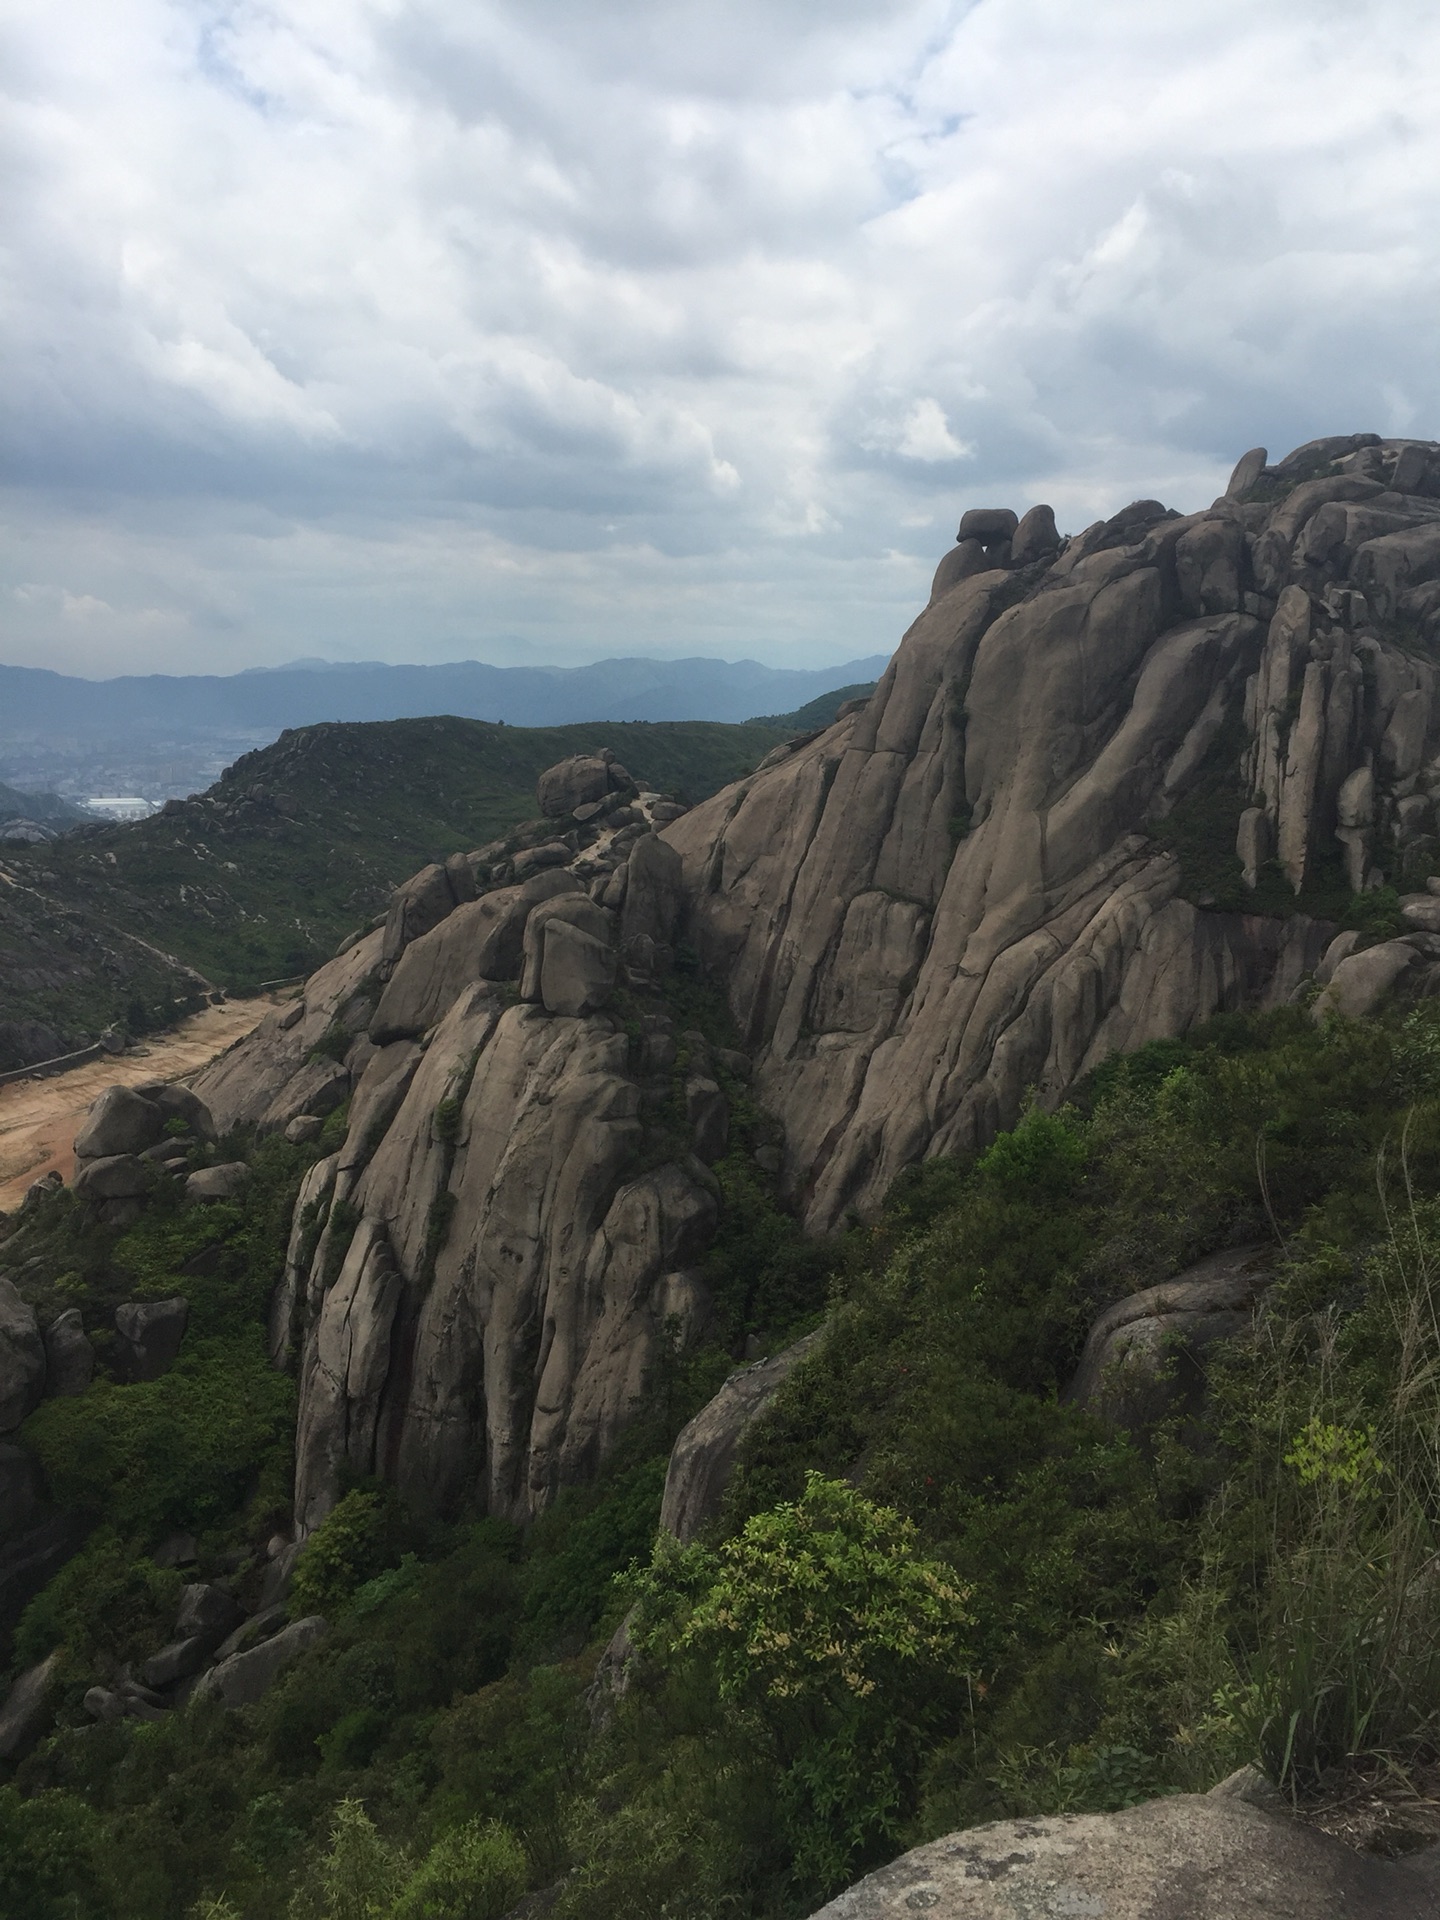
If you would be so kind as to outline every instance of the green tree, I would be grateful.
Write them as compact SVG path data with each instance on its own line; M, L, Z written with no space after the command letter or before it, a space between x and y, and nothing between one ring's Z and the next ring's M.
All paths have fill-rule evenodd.
M441 1837L406 1885L394 1910L394 1920L500 1920L523 1894L527 1877L527 1858L518 1838L502 1822L473 1820Z
M314 1864L310 1875L290 1904L291 1920L389 1920L408 1876L405 1855L381 1835L359 1801L347 1797L335 1808L328 1849Z
M924 1732L946 1713L967 1660L967 1595L944 1565L917 1557L915 1528L894 1510L875 1505L846 1484L811 1472L800 1500L751 1517L739 1535L712 1549L661 1538L649 1569L632 1579L639 1606L633 1634L640 1648L664 1664L687 1664L710 1675L720 1701L769 1744L779 1765L781 1797L798 1881L823 1888L843 1883L860 1857L893 1836L907 1809Z

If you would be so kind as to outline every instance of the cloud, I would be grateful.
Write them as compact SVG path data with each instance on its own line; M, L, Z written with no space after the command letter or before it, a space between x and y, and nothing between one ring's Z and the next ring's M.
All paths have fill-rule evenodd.
M1197 0L1078 9L1055 0L632 0L609 10L571 0L73 0L64 17L21 8L4 31L7 295L0 307L0 582L47 591L10 604L4 657L84 669L231 667L304 655L577 660L612 651L760 653L782 665L852 657L894 642L965 504L1046 500L1074 527L1142 492L1194 507L1214 495L1239 450L1361 427L1440 435L1440 366L1433 351L1440 217L1440 15L1417 0ZM67 618L65 596L112 612Z

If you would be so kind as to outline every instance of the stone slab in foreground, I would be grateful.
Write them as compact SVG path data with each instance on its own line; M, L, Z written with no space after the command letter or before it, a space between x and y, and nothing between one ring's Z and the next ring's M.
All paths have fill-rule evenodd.
M1426 1854L1398 1864L1359 1854L1325 1835L1231 1798L1193 1794L1159 1800L1117 1813L1007 1821L957 1833L913 1851L861 1881L825 1906L812 1920L912 1920L917 1913L938 1920L1343 1920L1435 1920L1440 1914L1440 1867Z

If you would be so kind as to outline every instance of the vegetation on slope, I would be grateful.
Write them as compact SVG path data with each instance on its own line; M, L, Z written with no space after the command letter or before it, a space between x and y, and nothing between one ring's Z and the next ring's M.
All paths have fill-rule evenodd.
M828 691L789 714L758 717L747 724L769 727L791 733L813 731L829 726L835 719L841 707L853 701L867 698L879 683L856 683Z
M299 729L236 762L210 790L139 824L89 827L44 847L7 849L0 865L0 972L8 1021L38 1020L77 1046L114 1019L139 1032L172 1018L192 987L168 955L232 992L307 972L328 958L341 938L383 910L391 890L425 863L484 844L534 816L537 775L567 755L610 747L638 780L693 804L749 771L785 736L785 729L705 723L606 723L529 730L458 718L334 724Z
M0 1901L34 1916L503 1914L522 1877L558 1919L802 1915L847 1878L910 1842L996 1815L1104 1807L1212 1781L1252 1756L1300 1796L1374 1760L1404 1769L1431 1753L1440 1721L1440 1590L1427 1574L1439 1549L1440 1006L1316 1030L1303 1010L1226 1020L1105 1067L1067 1111L1031 1114L970 1166L930 1161L900 1180L881 1219L814 1249L782 1221L753 1167L764 1116L741 1108L712 1280L728 1307L728 1348L672 1361L650 1382L625 1442L595 1483L565 1495L527 1537L474 1514L420 1529L379 1485L355 1487L316 1538L291 1611L324 1608L334 1627L255 1708L86 1728L73 1690L59 1729L0 1790ZM0 1253L30 1293L102 1316L117 1287L214 1288L187 1376L241 1410L228 1483L183 1443L185 1411L104 1383L23 1431L101 1527L24 1618L19 1659L65 1644L74 1690L87 1660L155 1642L168 1592L148 1555L166 1524L200 1531L203 1569L250 1581L282 1501L287 1441L264 1396L245 1397L261 1354L260 1302L277 1260L284 1199L313 1150L268 1141L245 1204L156 1215L120 1237L95 1233L62 1195ZM1254 1336L1213 1350L1208 1396L1138 1435L1115 1431L1061 1398L1095 1312L1212 1250L1271 1240L1277 1270ZM651 1548L669 1439L720 1378L748 1328L773 1347L829 1292L829 1332L747 1444L722 1523L690 1549ZM623 1697L589 1692L600 1647L629 1608L639 1653Z

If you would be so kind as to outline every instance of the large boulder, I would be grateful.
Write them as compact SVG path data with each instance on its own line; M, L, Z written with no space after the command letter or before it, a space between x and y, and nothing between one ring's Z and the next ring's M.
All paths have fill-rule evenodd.
M116 1308L114 1361L117 1377L126 1382L151 1381L168 1372L178 1356L188 1319L188 1304L182 1296L124 1304Z
M11 1432L21 1424L43 1397L46 1371L45 1350L35 1313L9 1279L0 1276L0 1434Z
M674 1443L668 1464L659 1524L684 1544L691 1542L704 1526L718 1517L741 1442L793 1371L816 1347L822 1335L818 1330L788 1347L780 1354L741 1369L729 1377L716 1394L688 1423Z
M74 1194L96 1206L103 1219L115 1217L111 1211L116 1203L133 1203L137 1211L155 1183L156 1171L153 1165L132 1154L119 1154L77 1162L78 1169L73 1184ZM117 1219L115 1224L124 1224L123 1219Z
M198 1636L189 1636L171 1643L143 1662L141 1669L141 1680L148 1689L163 1690L200 1671L205 1662L207 1648Z
M74 1149L77 1160L93 1160L122 1155L137 1155L159 1142L163 1134L167 1115L160 1105L127 1086L115 1085L106 1090L92 1106L86 1120L75 1136Z
M233 1596L219 1586L203 1582L197 1582L187 1586L182 1594L176 1617L176 1636L181 1640L195 1638L208 1648L218 1647L239 1625L244 1617L243 1610Z
M857 1883L818 1911L812 1920L908 1920L919 1911L941 1920L1169 1920L1357 1920L1435 1920L1440 1911L1434 1862L1391 1862L1355 1853L1331 1836L1225 1795L1179 1795L1113 1813L999 1821L921 1846Z
M1063 1398L1119 1427L1141 1434L1176 1412L1196 1410L1204 1391L1203 1354L1215 1341L1239 1336L1251 1326L1256 1300L1271 1276L1273 1248L1252 1246L1213 1255L1172 1279L1132 1294L1103 1312L1091 1327L1077 1371Z
M1329 1016L1357 1019L1371 1012L1419 958L1415 946L1405 939L1392 939L1341 959L1333 968L1329 980L1313 1004L1312 1017L1319 1023Z
M611 796L631 797L638 791L633 780L609 750L596 755L574 755L542 772L537 783L537 800L541 813L548 818L559 819L581 807L590 806Z
M228 1710L255 1705L263 1698L285 1667L326 1635L327 1623L322 1616L310 1616L291 1623L251 1650L230 1655L204 1674L195 1688L195 1696L217 1698Z
M184 1184L187 1198L199 1202L228 1200L238 1197L250 1183L252 1176L251 1168L244 1162L229 1162L197 1170L187 1176Z
M384 931L381 953L382 969L392 966L410 942L437 925L453 911L458 904L452 879L445 866L432 863L393 892Z
M166 1122L180 1121L201 1140L214 1141L216 1134L213 1117L206 1103L188 1087L170 1082L151 1082L139 1085L134 1090L137 1095L157 1106Z
M89 1385L94 1372L95 1351L84 1330L81 1312L78 1308L71 1308L62 1313L44 1334L46 1362L46 1393L52 1396L67 1397L83 1393Z
M21 1756L48 1724L53 1710L61 1651L57 1649L45 1660L23 1671L14 1682L0 1710L0 1760L12 1760Z
M666 972L684 908L683 864L676 850L654 834L645 835L632 846L626 865L626 882L620 922L620 948L628 966L641 965L644 971Z
M616 958L613 946L614 921L609 911L581 894L549 900L534 908L526 922L520 991L522 999L541 1002L551 1014L578 1016L594 1012L612 997L616 976Z
M551 869L532 876L522 884L498 889L458 909L438 926L408 944L383 991L370 1028L371 1038L381 1045L421 1034L438 1023L463 991L479 980L508 981L520 975L525 927L532 910L546 900L582 893L581 883L568 870Z

